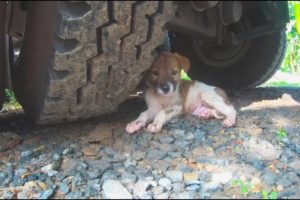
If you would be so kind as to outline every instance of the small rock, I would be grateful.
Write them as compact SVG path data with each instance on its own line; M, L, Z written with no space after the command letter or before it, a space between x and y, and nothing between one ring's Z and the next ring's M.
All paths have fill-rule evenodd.
M291 181L285 178L281 178L275 182L277 183L275 184L283 186L285 188L291 185L292 184Z
M163 144L169 144L173 142L174 140L174 138L169 136L167 136L159 138L160 143Z
M134 174L130 173L124 173L123 175L122 173L121 180L122 178L122 183L125 184L134 183L135 182L137 178Z
M49 171L48 171L47 175L50 177L54 176L59 172L55 170L51 170Z
M159 185L160 185L164 187L169 190L171 189L171 184L172 184L170 179L166 178L163 178L159 179L159 183L158 181Z
M281 151L276 149L271 143L265 140L253 139L252 137L249 142L244 145L247 146L248 146L248 156L251 157L255 157L260 160L264 160L269 161L275 160L279 158L281 154Z
M58 154L54 154L53 157L54 162L55 161L59 161L61 158L62 157Z
M209 182L204 184L203 184L202 188L202 192L213 192L217 191L220 186L220 183L216 182Z
M119 181L115 180L106 180L103 184L103 186L102 186L104 198L111 199L132 199L132 196L128 191Z
M3 192L3 197L1 198L6 199L13 199L14 195L15 194L10 191L6 190Z
M170 170L172 171L167 171L166 174L167 178L171 179L172 182L181 182L183 178L183 172L178 170Z
M179 193L182 189L183 187L181 183L177 182L178 183L173 183L172 186L172 191L175 193Z
M65 194L67 194L68 193L70 188L69 187L65 182L62 182L59 186L61 192Z
M132 158L136 160L137 161L143 160L145 157L145 153L140 151L137 151L133 153Z
M192 172L190 173L184 173L183 175L184 181L198 180L199 174L196 172Z
M140 199L144 198L143 199L148 197L149 195L147 191L149 186L150 186L149 182L139 180L135 185L134 188L133 193L135 198L142 198Z
M214 173L212 176L212 182L215 182L225 184L229 182L233 177L233 176L232 172L224 172L220 173Z
M28 170L24 168L19 168L15 170L15 176L21 176L27 172L28 172Z
M273 185L275 182L277 178L276 174L269 172L266 173L262 175L262 180L266 183L270 185Z
M172 197L171 195L171 198L180 199L194 199L196 195L197 194L193 191L189 191L187 192L183 192L175 195Z
M189 191L196 190L200 188L200 185L198 185L192 184L194 185L190 185L185 188L185 189Z
M153 187L153 192L154 196L156 196L162 194L164 190L164 187L162 186L158 186L154 188Z
M21 157L24 158L31 156L33 153L32 151L24 151L21 153Z
M148 160L159 160L163 159L166 155L167 153L160 150L154 149L152 149L148 151L146 157Z
M54 166L56 165L53 164L49 164L41 168L41 171L45 173L46 174L48 174L49 171L54 170Z
M70 148L65 149L62 153L64 155L66 155L72 153L72 149Z
M200 139L205 138L206 132L204 130L200 129L196 129L196 132L195 130L194 135L196 139Z
M101 178L102 183L103 182L109 180L116 180L117 178L116 174L113 172L115 171L109 170L105 172L104 173Z
M185 139L189 141L189 140L193 140L195 137L195 135L191 132L190 132L186 135Z
M173 134L176 139L179 139L184 138L185 134L185 130L175 129L177 130L174 130Z
M82 151L84 156L93 157L97 156L98 152L94 149L89 147L87 147L82 150L84 151Z
M127 158L125 162L124 163L124 167L127 168L131 166L136 166L137 162L135 160L131 160L131 158Z
M97 179L101 174L100 175L99 170L94 170L87 172L88 176L91 180Z
M154 196L154 199L168 199L170 194L168 193L170 192L165 192L167 193L164 193L157 195Z
M45 191L40 195L40 199L46 199L50 198L50 197L53 193L54 192L53 189L49 189Z

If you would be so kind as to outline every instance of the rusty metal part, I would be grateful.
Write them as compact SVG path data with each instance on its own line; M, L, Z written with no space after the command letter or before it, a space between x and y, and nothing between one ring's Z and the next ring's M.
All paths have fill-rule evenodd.
M178 9L177 14L177 15L172 18L166 25L167 28L172 31L177 32L197 38L202 38L211 39L216 37L217 35L216 20L217 12L216 14L216 9L208 9L205 13L201 13L197 12L188 4L184 4L184 2L181 2L181 4Z
M190 1L191 6L192 4L193 9L199 12L201 12L207 9L215 6L219 1Z

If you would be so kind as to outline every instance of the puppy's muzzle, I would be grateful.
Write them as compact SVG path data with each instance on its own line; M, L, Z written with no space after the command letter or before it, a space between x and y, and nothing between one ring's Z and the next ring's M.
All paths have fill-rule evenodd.
M163 94L168 94L175 91L175 87L177 86L175 86L171 83L169 82L164 83L160 84L158 89L158 93Z

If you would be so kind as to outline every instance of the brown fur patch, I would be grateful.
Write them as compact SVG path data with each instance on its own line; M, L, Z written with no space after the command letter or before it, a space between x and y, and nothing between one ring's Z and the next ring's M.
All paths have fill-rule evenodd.
M182 104L184 107L187 99L187 97L189 90L189 88L193 85L194 85L195 82L194 81L182 80L181 81L181 82L179 86L179 90L182 102Z
M224 101L227 105L230 105L231 103L229 100L229 99L224 90L220 89L222 88L215 87L215 91L218 95L222 97Z

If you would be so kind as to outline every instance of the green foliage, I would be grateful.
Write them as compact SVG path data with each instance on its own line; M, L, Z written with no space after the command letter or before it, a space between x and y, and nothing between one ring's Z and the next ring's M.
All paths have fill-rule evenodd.
M287 26L287 30L286 32L288 45L287 48L285 58L281 67L281 71L286 72L292 73L296 73L300 71L300 61L299 63L300 57L300 2L298 1L289 1L288 4L289 9L290 21Z
M287 132L282 128L280 128L277 133L277 137L279 137L281 139L285 138L286 136L287 138Z
M5 89L5 97L6 101L11 102L9 103L16 104L17 102L17 100L13 92L14 91L8 90L10 89Z
M244 194L242 195L247 196L251 189L252 185L249 183L245 183L241 180L239 179L234 180L232 182L232 186L236 186L239 185L241 194Z
M261 194L261 198L264 199L277 199L277 192L271 191L273 192L268 193L267 191L263 190L262 190Z
M290 83L283 81L275 81L277 82L272 82L266 85L268 86L271 87L269 86L274 87L300 87L300 83Z

